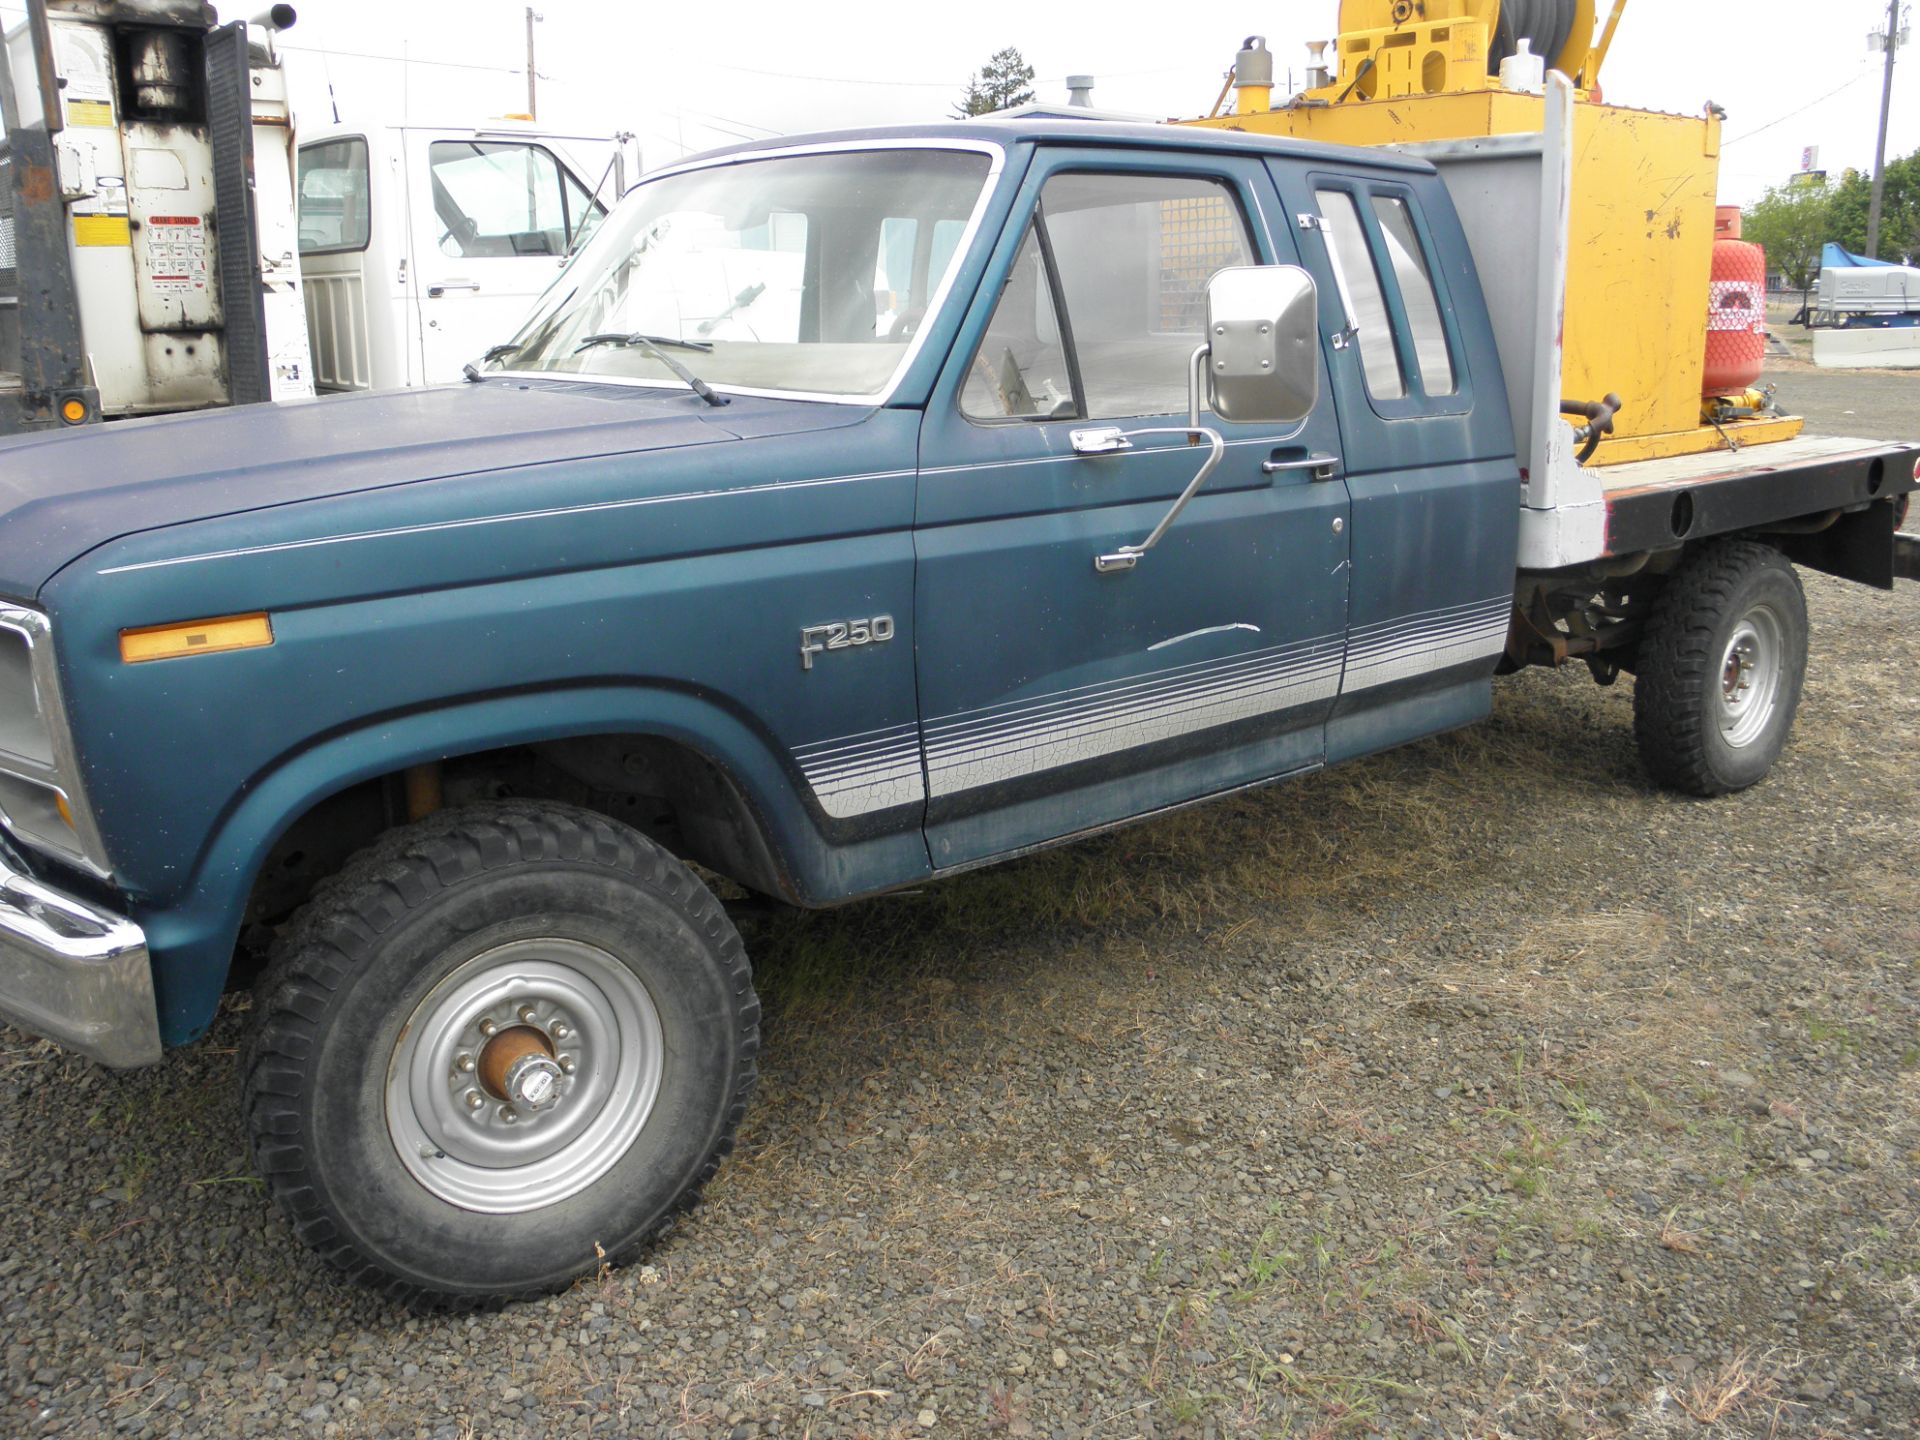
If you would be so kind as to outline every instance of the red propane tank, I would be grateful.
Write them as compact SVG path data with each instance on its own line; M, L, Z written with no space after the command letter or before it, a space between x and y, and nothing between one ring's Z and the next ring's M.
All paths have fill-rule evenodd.
M1716 210L1716 239L1713 254L1703 393L1709 397L1740 393L1752 387L1760 377L1764 365L1766 272L1764 251L1760 246L1741 240L1741 212L1738 207L1722 206Z

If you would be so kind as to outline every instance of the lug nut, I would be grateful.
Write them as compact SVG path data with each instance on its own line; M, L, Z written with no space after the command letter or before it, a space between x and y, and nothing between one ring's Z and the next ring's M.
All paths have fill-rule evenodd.
M499 1112L500 1119L504 1122L510 1124L515 1123L518 1118L517 1112L510 1106L502 1106Z
M457 1057L456 1068L462 1072L471 1072L475 1066L474 1056L468 1053L462 1053Z
M491 1037L496 1033L497 1027L494 1021L490 1018L484 1018L479 1022L478 1029L480 1034L486 1037Z
M558 1062L562 1071L568 1074L574 1073L576 1066L575 1058L571 1055L560 1055Z
M478 1111L485 1105L485 1098L476 1090L469 1090L465 1097L465 1102L470 1110Z
M572 1036L572 1028L564 1022L557 1022L552 1027L551 1034L555 1040L564 1041Z
M519 1020L525 1024L533 1024L537 1017L537 1013L533 1005L526 1005L521 1007L518 1013Z

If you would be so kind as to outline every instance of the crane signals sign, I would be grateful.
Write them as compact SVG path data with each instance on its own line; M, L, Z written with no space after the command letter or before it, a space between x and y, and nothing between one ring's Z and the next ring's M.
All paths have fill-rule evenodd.
M1819 146L1810 146L1803 150L1800 168L1802 174L1813 173L1819 169Z

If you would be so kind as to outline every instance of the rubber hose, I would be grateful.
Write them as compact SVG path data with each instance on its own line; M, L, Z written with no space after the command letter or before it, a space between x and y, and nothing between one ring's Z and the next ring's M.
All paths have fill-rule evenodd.
M1503 0L1489 55L1488 74L1497 75L1502 61L1517 52L1520 39L1528 39L1533 54L1542 56L1548 68L1552 67L1571 36L1577 13L1577 0Z

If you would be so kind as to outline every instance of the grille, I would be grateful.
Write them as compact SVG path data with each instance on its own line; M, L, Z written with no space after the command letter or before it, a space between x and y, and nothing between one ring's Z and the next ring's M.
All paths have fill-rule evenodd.
M16 841L102 876L108 872L98 833L83 798L72 753L47 618L35 610L0 604L0 822Z
M30 638L21 631L0 624L0 767L11 768L8 762L24 762L36 768L50 769L55 761L50 736L39 710L33 674L33 662Z

